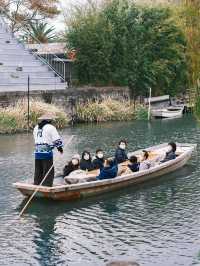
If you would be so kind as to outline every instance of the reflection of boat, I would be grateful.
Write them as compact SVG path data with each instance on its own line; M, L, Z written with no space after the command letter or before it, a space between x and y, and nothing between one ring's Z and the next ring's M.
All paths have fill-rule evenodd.
M38 186L29 183L23 182L18 182L13 184L22 194L26 196L30 196L37 188L39 189L35 196L39 198L46 198L56 200L63 200L67 201L95 195L114 190L120 189L132 185L150 180L162 175L169 173L178 169L187 163L196 147L196 144L177 144L177 155L176 159L168 161L169 162L159 163L149 169L125 175L119 176L115 178L111 179L94 181L69 185L56 185L52 187ZM167 147L167 144L162 144L146 149L151 152L151 156L156 156L166 151ZM142 151L141 150L131 153L140 157Z
M182 117L184 109L184 106L171 106L166 108L160 109L154 109L151 111L151 115L156 118L177 118Z

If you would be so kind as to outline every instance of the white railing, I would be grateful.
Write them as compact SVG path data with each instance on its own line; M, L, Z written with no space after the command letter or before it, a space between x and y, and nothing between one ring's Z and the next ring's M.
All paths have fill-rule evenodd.
M33 44L37 44L38 45L36 49L35 50L32 46L32 44L28 43L25 44L25 49L28 49L31 54L32 54L42 62L48 65L50 69L54 72L56 76L59 76L62 81L65 82L66 82L66 66L64 61L55 54L50 53L43 51L45 52L42 52L43 48L43 44L39 42L40 41L36 39L37 42Z

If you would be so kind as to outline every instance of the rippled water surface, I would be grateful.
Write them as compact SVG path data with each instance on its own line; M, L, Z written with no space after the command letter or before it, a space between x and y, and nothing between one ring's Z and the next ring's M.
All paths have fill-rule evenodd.
M200 261L200 178L199 151L195 153L189 163L178 171L142 185L72 203L33 201L22 219L18 219L18 214L24 203L22 195L11 186L13 182L32 177L33 169L33 144L31 135L24 134L12 136L0 136L0 265L50 265L68 265L83 266L104 265L111 260L135 260L141 265L150 266L197 265ZM129 149L132 150L171 140L182 142L200 143L200 127L190 116L183 119L163 121L155 121L150 124L146 122L121 123L81 126L67 129L61 133L65 141L72 135L76 135L70 145L64 149L66 153L62 156L56 153L55 162L58 171L74 152L80 152L85 148L94 151L98 147L102 147L108 155L112 155L116 143L121 137L129 139Z

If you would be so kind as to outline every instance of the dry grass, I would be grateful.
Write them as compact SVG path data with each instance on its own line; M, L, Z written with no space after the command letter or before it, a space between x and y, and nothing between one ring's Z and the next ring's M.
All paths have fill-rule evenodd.
M25 131L27 128L27 120L28 116L27 111L27 101L23 100L21 101L20 101L13 107L4 108L0 108L0 133L13 133ZM37 123L37 118L43 114L48 113L55 115L57 118L55 122L57 127L58 128L62 128L66 126L69 120L66 114L63 110L56 107L56 106L39 101L33 101L33 99L30 103L30 128L33 128Z
M93 102L89 101L85 104L81 104L77 106L77 113L78 119L82 122L96 122L117 121L128 121L136 119L140 119L140 116L142 112L142 119L145 117L144 112L146 112L146 109L141 109L140 105L136 107L136 111L133 107L135 106L128 101L119 101L113 100L109 98L109 99L103 101L99 103L100 102Z

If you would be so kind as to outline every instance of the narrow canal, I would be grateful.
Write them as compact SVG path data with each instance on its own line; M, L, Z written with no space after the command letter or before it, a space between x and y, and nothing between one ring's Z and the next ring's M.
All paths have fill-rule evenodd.
M197 265L200 261L200 167L199 163L200 153L194 154L188 165L173 173L151 182L138 186L72 203L66 203L34 201L21 220L16 217L24 203L23 198L12 186L13 182L32 177L34 161L32 135L23 134L11 136L0 136L0 265L50 265L101 266L112 260L136 260L140 265L149 266ZM107 155L112 155L116 144L120 138L128 139L129 150L147 147L153 144L170 141L187 142L200 144L200 126L189 116L182 119L163 121L155 121L150 124L146 122L118 123L79 126L66 129L61 133L65 141L72 135L76 135L70 146L65 148L65 152L63 156L56 154L55 162L57 169L61 168L73 153L81 152L84 148L94 152L96 148L100 147L104 149Z

